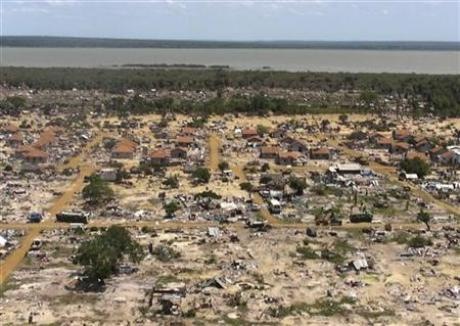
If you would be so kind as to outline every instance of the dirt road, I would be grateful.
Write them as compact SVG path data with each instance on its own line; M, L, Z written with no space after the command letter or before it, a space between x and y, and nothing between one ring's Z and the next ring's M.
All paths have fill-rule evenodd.
M254 203L260 206L261 207L259 212L260 212L261 217L267 221L269 223L273 225L278 224L280 223L279 219L278 219L272 215L266 207L265 202L265 200L257 193L251 193L252 198ZM232 170L235 176L239 178L240 182L247 182L247 180L246 175L241 166L235 165L236 166L232 166Z
M102 135L98 134L86 145L80 154L74 157L67 163L56 170L61 171L65 168L75 168L79 167L79 172L77 176L62 195L55 199L51 205L46 211L49 219L40 224L35 224L28 228L26 234L21 240L19 247L8 255L0 264L0 284L3 284L9 276L21 262L29 250L33 242L40 234L42 230L53 227L55 223L54 218L55 214L61 211L70 203L77 192L81 191L84 185L84 178L90 175L94 172L95 168L87 164L81 165L83 161L90 149L101 141ZM4 226L8 227L8 223Z
M219 149L220 141L219 136L215 134L211 134L208 139L209 155L209 156L208 166L212 173L218 170L219 160Z

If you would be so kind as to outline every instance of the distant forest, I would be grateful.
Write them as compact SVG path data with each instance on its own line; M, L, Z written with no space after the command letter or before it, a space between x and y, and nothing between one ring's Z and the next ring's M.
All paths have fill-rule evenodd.
M96 89L124 95L127 89L145 90L156 89L179 90L211 90L218 91L226 87L242 88L247 87L262 91L270 88L301 89L331 92L341 90L357 90L366 91L381 95L393 95L409 98L422 98L430 104L422 110L428 110L431 105L435 109L434 113L440 116L460 116L460 78L455 75L433 75L403 74L335 73L299 72L271 71L238 71L222 69L109 69L83 68L37 68L3 67L0 71L0 78L5 85L14 86L26 86L36 89L44 89L67 90L74 88L81 89ZM211 103L216 113L220 109L216 103ZM281 108L279 103L275 106Z
M192 40L163 40L129 39L95 38L65 37L33 36L2 36L2 46L19 47L65 47L70 48L79 47L126 48L223 48L227 49L232 48L289 49L355 49L380 50L460 50L460 42L448 42L388 41L383 42L373 41L214 41Z

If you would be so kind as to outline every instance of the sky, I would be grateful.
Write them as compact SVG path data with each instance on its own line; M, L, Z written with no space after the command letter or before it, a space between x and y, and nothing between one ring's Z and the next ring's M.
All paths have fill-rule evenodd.
M30 35L162 39L225 40L314 40L337 41L363 41L367 40L384 41L400 40L407 41L460 41L460 0L375 0L369 1L331 0L282 0L278 1L262 0L191 0L187 1L165 0L78 0L19 1L11 0L0 0L2 35Z

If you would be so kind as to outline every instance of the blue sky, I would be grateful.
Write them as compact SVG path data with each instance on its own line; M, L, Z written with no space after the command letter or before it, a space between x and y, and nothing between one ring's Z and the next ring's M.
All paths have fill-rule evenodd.
M460 41L460 2L445 0L424 1L400 0L349 1L345 0L327 1L256 1L245 1L213 0L198 1L152 0L155 2L137 1L93 1L87 0L77 1L61 0L39 1L20 1L2 0L2 35L42 35L166 39L237 40L405 40Z

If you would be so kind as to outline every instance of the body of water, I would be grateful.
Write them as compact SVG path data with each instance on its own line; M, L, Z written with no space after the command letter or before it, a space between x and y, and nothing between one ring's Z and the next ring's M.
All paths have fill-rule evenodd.
M384 72L407 73L448 74L460 74L460 51L418 51L342 50L286 49L187 49L131 48L28 48L2 47L2 66L47 67L110 67L128 64L182 64L217 65L227 65L234 69L246 70L267 67L274 70L299 71L341 72Z

